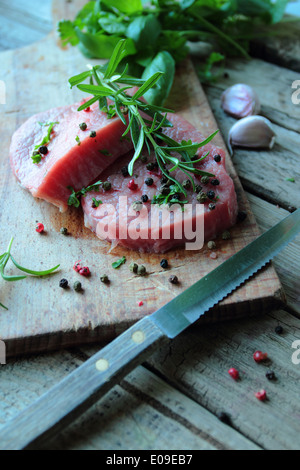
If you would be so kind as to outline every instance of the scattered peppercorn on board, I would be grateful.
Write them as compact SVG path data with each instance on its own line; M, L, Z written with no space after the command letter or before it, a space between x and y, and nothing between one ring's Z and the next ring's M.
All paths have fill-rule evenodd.
M79 91L69 89L68 78L82 70L88 61L74 48L64 50L59 47L55 32L41 41L25 48L1 53L1 62L6 80L6 105L1 105L0 174L1 209L0 213L1 235L1 253L5 251L11 236L14 236L14 256L19 263L33 269L47 269L57 264L61 264L60 272L43 279L30 278L12 283L1 281L0 300L9 309L0 311L0 336L6 343L8 356L47 350L112 338L138 319L155 311L257 237L259 230L229 155L227 159L228 170L235 183L240 209L248 213L247 219L233 227L230 240L217 239L214 253L206 247L199 252L188 252L183 249L171 251L164 255L140 254L117 247L109 253L110 245L101 241L89 230L84 227L82 210L73 208L63 215L53 206L35 199L18 185L10 169L8 154L12 134L29 116L52 107L70 104L81 98ZM201 321L219 321L262 312L281 303L284 299L283 291L274 268L269 266L217 306L209 316L205 315ZM177 71L176 80L169 99L168 105L199 129L204 135L208 135L217 129L217 125L191 62L187 60ZM55 20L74 16L79 7L77 2L63 4L66 11L57 11L54 1L54 12ZM74 263L80 260L83 266L88 266L91 272L90 277L82 277L73 270ZM128 269L132 262L146 266L147 276L138 277ZM116 269L112 269L112 264L124 256L127 262ZM64 289L59 286L61 279L68 279L70 288ZM165 271L160 265L161 258L166 258L170 266ZM79 280L84 289L77 293L72 286ZM42 223L45 228L44 234L35 231L37 223ZM105 274L109 276L110 283L102 283L99 278ZM226 147L220 134L215 140L218 145ZM169 278L176 274L179 284L170 283ZM68 236L60 233L61 227L68 228ZM17 272L9 265L7 270L8 274Z

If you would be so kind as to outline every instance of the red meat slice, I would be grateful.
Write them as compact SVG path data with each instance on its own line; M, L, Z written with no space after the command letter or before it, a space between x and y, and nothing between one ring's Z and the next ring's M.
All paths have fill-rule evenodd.
M233 226L236 222L238 207L233 181L227 173L225 167L225 152L216 146L208 144L197 152L200 157L209 151L209 155L204 161L195 165L202 170L214 174L220 185L214 185L211 181L203 187L203 192L214 191L215 195L214 201L215 209L209 209L210 199L203 205L197 201L197 194L191 189L187 190L188 194L189 208L185 207L184 213L179 206L174 212L171 217L159 222L159 213L162 208L150 202L159 191L161 184L161 174L147 171L146 164L139 159L134 165L134 181L136 185L136 190L129 189L128 184L132 177L124 177L121 170L128 164L132 156L131 152L119 159L101 175L102 181L110 180L112 187L110 191L90 192L82 201L85 218L85 225L95 232L98 237L133 250L161 253L182 245L189 240L185 235L182 225L188 223L195 227L204 227L204 240L210 240L214 238L221 232ZM167 135L178 141L190 139L194 142L203 141L203 137L191 124L176 115L169 115L168 119L172 122L174 127L164 130ZM141 200L142 195L147 195L150 200L143 205L143 211L127 214L132 210L132 203ZM133 222L139 223L139 238L129 233L129 228ZM178 170L171 173L178 181L182 182L188 178L182 171ZM162 228L169 230L170 236L166 238L162 236ZM153 180L153 185L149 186L144 182L150 176ZM120 195L127 197L126 205L119 199ZM201 184L201 177L194 177L195 184ZM216 162L214 157L218 153L221 157L221 162ZM196 210L197 206L205 209L197 215ZM101 200L102 204L95 208L95 201ZM148 163L155 160L155 156L148 157ZM179 232L183 232L181 238L176 238ZM124 231L125 225L128 230Z
M43 199L57 206L64 212L67 208L67 202L71 192L66 187L71 186L77 191L90 184L94 178L109 166L121 155L129 151L132 147L130 141L120 139L126 128L119 118L108 119L106 114L101 112L97 103L92 106L89 112L82 111L78 112L79 103L69 106L55 108L31 117L13 135L10 151L10 160L13 171L22 186L30 191L35 197ZM47 153L38 164L34 164L31 158L35 145L39 145L47 134L48 127L39 125L39 123L59 122L54 125ZM87 128L84 132L78 127L83 122L87 124ZM96 137L90 137L90 131L96 132Z

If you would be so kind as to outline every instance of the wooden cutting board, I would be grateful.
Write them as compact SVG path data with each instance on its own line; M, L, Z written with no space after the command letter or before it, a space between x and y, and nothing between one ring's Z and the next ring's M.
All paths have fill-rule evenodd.
M29 116L52 107L66 105L81 99L78 90L69 90L68 78L84 70L87 60L74 48L64 50L60 48L55 32L42 41L25 48L1 53L1 79L6 83L6 105L0 104L1 137L0 141L1 253L5 250L11 236L15 237L12 253L19 263L34 269L44 269L61 263L60 273L44 278L28 278L17 283L1 282L0 299L10 310L0 310L0 338L6 342L8 356L52 349L112 338L140 318L151 313L176 296L258 236L259 230L231 161L227 154L228 170L234 180L240 208L248 213L248 220L233 227L231 241L217 240L217 259L210 259L210 251L206 248L199 252L188 252L183 249L171 251L166 256L170 264L170 270L166 272L160 268L161 255L148 254L142 255L118 247L109 253L110 245L101 241L83 225L83 215L81 210L71 209L63 215L54 207L45 202L35 199L20 187L12 174L8 159L10 140L13 133ZM273 267L269 266L215 308L212 314L204 317L201 321L218 321L260 312L281 302L285 296ZM167 104L193 124L206 136L218 128L191 62L187 60L178 68L175 83ZM82 1L72 3L57 1L54 5L54 18L73 18ZM78 259L90 267L92 274L90 278L82 278L72 270L72 266ZM71 289L65 290L59 288L60 278L67 278L71 286L77 279L83 282L84 291L80 294ZM132 261L147 266L148 275L142 278L132 275L128 268ZM124 254L128 262L117 271L110 265ZM36 220L45 224L46 233L42 235L35 232ZM181 282L177 287L168 282L170 274L176 274ZM109 285L100 283L100 275L107 273L111 281ZM66 237L60 234L60 227L67 227L70 235ZM219 136L215 139L218 145L224 146L223 138ZM7 272L17 272L10 267ZM143 306L138 306L139 301L143 301Z

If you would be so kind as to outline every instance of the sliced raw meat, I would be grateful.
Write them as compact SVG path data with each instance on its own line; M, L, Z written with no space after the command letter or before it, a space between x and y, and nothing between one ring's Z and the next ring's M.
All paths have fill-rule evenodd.
M111 189L107 191L92 192L82 199L82 204L85 216L85 225L95 232L99 238L142 252L154 252L161 253L182 245L187 241L191 241L190 237L186 237L183 223L191 227L202 229L204 223L204 236L205 240L213 239L221 232L231 227L236 223L237 211L237 200L233 182L225 168L225 153L222 149L210 144L197 151L199 156L209 153L205 160L195 165L200 169L215 175L204 187L199 176L194 177L195 183L203 187L203 191L207 193L212 197L214 191L214 197L201 204L197 201L197 194L191 189L187 189L189 204L184 206L184 213L179 206L170 217L160 216L163 220L159 222L159 213L163 208L150 203L153 197L158 194L162 185L160 172L147 171L146 164L139 159L134 165L134 182L136 186L134 190L129 188L128 184L132 177L123 177L122 168L128 164L132 156L132 151L119 159L101 175L102 182L107 180L111 182ZM168 119L172 122L174 127L164 130L167 135L178 141L190 139L194 142L204 140L203 136L189 123L176 115L169 115ZM143 206L141 211L135 212L132 205L137 201L141 201L143 195L147 195L149 199ZM178 181L182 182L188 178L182 171L178 170L171 173ZM138 224L139 238L136 238L136 232L129 229ZM145 182L149 177L153 179L153 185L148 186ZM155 160L154 155L148 157L148 163ZM220 155L221 161L215 161L215 155ZM127 200L119 198L127 196ZM169 236L165 236L169 229ZM100 199L102 203L96 203ZM199 213L195 212L198 207Z
M67 209L67 202L71 191L66 187L71 186L77 191L90 184L93 179L117 159L121 155L127 152L133 147L128 140L122 140L121 137L126 127L119 118L108 119L106 114L101 112L97 102L90 108L89 112L77 112L80 102L73 105L49 110L33 116L18 129L13 136L10 151L10 160L13 171L23 187L29 190L34 196L45 200L57 206L63 211ZM48 152L38 164L33 163L32 156L35 146L40 144L50 128L44 125L52 122L59 122L54 125L49 144L47 144ZM81 130L79 124L86 123L86 130ZM92 131L96 133L96 137L89 137Z

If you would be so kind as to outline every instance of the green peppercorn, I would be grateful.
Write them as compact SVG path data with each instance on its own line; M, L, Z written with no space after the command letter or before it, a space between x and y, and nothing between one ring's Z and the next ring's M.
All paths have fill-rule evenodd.
M109 191L111 188L111 183L109 181L105 181L102 185L102 186L104 190L105 191Z
M207 194L202 191L198 194L197 199L197 201L202 204L204 204L207 200Z
M139 267L138 265L137 274L137 275L142 276L146 275L146 271L147 273L145 266L141 265Z
M222 235L222 239L225 240L229 240L231 237L231 235L229 231L224 231Z
M77 292L83 291L82 290L82 286L81 282L77 281L76 281L73 286L74 290Z
M212 250L216 248L216 243L213 241L209 241L207 245L208 247L208 249Z
M79 128L83 131L85 131L87 128L87 124L85 123L81 123L80 125L79 123Z
M67 228L63 227L60 229L60 233L63 235L67 235L68 233L68 232Z
M100 281L103 283L106 283L106 285L109 281L109 279L107 275L105 274L100 277Z
M185 189L189 189L191 186L191 182L188 178L187 180L184 180L182 184L182 185Z
M138 269L138 265L135 263L131 263L129 267L129 270L134 273L137 273Z
M204 176L201 178L201 182L203 185L207 185L209 183L210 179L208 176Z

